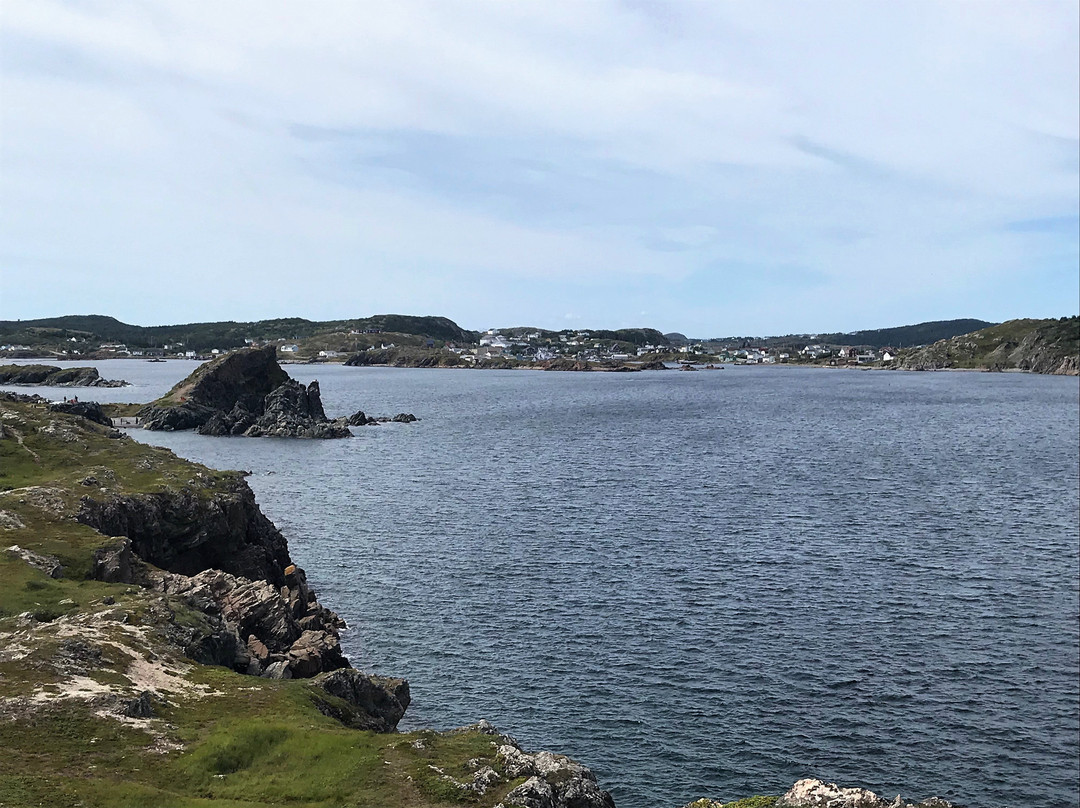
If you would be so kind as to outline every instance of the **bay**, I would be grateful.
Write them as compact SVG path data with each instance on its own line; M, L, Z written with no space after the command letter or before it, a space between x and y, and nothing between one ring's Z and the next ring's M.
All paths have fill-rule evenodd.
M291 366L286 369L302 382L319 377L328 414L414 412L422 421L356 429L352 440L318 442L207 438L188 433L132 433L217 468L245 468L263 510L283 530L321 597L353 627L342 640L356 666L409 678L415 699L402 726L447 728L486 718L530 748L550 748L588 763L622 808L677 806L705 794L723 799L782 791L805 775L987 808L1077 804L1080 751L1080 525L1078 380L1017 374L857 372L790 368L732 368L694 373L595 374ZM136 387L85 391L85 399L149 400L195 367L191 363L118 361L96 363L104 376L129 378Z

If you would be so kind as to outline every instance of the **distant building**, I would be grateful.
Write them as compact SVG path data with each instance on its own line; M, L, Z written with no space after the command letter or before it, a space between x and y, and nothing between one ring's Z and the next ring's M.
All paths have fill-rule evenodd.
M286 353L295 353L299 351L299 346L296 344L286 344L279 347L279 351Z

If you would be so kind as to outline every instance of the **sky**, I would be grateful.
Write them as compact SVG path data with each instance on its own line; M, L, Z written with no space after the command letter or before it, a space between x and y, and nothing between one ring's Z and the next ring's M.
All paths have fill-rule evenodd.
M217 0L4 0L0 5L0 320L95 313L142 325L294 316L331 320L390 313L446 316L472 329L518 325L552 328L645 326L703 336L846 331L962 317L991 320L1072 315L1080 310L1080 16L1076 0L840 2L581 0L313 2Z

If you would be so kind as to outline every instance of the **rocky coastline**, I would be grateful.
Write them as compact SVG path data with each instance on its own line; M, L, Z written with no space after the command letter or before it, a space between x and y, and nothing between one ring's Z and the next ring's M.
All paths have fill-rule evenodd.
M243 804L365 804L424 808L465 802L491 808L614 808L615 802L588 768L559 754L524 752L515 740L483 722L448 732L396 732L411 699L408 681L355 670L340 651L341 617L321 604L279 530L262 513L241 473L209 470L74 413L51 410L32 397L0 394L0 457L3 461L0 526L5 551L0 552L0 743L4 743L7 772L0 774L0 804L195 804L194 799L243 799ZM944 800L909 803L817 781L800 781L785 795L727 803L725 808L951 808ZM337 778L333 797L315 798L321 778ZM722 804L704 799L692 808L719 808ZM356 767L368 774L351 781L346 775Z

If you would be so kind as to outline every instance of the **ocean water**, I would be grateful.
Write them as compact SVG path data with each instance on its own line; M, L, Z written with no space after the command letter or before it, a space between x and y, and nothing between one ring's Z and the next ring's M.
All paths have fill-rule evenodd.
M1077 806L1080 757L1080 445L1080 390L1077 379L1012 374L859 372L788 368L733 368L695 373L592 374L290 366L288 371L304 382L319 377L328 414L414 412L420 423L358 428L353 440L317 442L207 438L188 433L135 433L213 467L246 469L263 509L281 528L323 601L351 625L342 642L356 666L410 679L414 701L402 726L447 728L487 718L529 748L562 751L590 765L621 808L677 808L695 797L731 798L782 791L805 775L912 797L939 795L974 808ZM137 381L137 387L80 392L104 400L145 400L161 393L194 365L101 362L102 374Z

